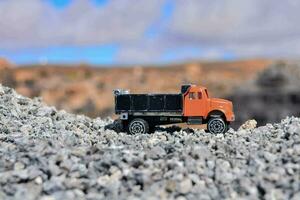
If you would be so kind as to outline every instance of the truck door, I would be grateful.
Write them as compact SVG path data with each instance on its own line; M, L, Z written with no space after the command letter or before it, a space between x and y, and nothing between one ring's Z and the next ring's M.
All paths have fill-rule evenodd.
M185 95L184 100L184 116L204 116L206 113L206 98L205 94L202 93L205 91L199 90L191 90Z

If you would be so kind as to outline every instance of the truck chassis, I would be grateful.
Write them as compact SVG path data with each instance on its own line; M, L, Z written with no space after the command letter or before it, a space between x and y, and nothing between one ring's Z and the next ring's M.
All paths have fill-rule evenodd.
M126 131L132 134L149 133L154 131L155 126L162 125L182 123L186 123L191 125L206 124L207 122L207 130L212 133L224 133L228 130L230 121L226 120L226 114L219 110L215 110L207 115L209 116L188 116L184 115L184 97L192 85L183 85L180 94L129 94L129 92L122 90L114 90L115 100L115 113L119 115L120 117L118 121L120 131Z

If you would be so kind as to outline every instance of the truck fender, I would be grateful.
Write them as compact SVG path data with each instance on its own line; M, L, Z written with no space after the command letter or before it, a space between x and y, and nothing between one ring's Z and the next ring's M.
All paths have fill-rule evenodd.
M222 117L226 120L227 120L226 117L225 111L221 109L217 109L219 110L213 110L208 113L206 118L207 120L211 117Z

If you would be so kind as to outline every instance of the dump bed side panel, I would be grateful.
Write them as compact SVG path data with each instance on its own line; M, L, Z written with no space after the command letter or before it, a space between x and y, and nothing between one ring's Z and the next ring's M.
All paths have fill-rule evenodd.
M122 94L120 95L116 95L115 98L115 108L116 114L118 114L122 112L182 112L183 103L182 102L182 94Z

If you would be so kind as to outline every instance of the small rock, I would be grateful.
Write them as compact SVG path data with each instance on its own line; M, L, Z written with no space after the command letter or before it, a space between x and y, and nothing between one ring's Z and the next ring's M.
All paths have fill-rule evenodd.
M65 189L64 183L63 183L65 180L65 176L61 176L59 177L51 177L51 179L47 181L46 180L43 184L43 190L49 193L52 192L59 191Z
M192 188L192 183L190 179L186 178L181 182L179 184L178 192L180 192L182 194L187 194Z
M215 162L211 160L208 160L206 163L208 168L210 169L214 169L215 165Z
M110 177L110 181L115 181L119 180L122 176L122 172L118 169L114 171L113 172Z
M29 134L32 129L33 129L31 125L27 124L25 125L23 125L20 129L21 132L25 134Z
M178 200L185 200L187 199L183 196L179 196L175 199Z
M276 160L277 156L276 155L269 152L265 152L264 154L264 158L269 162L274 162Z
M104 186L109 182L110 178L108 175L104 175L106 176L102 176L97 179L97 183L102 186Z
M166 153L164 149L163 148L159 146L154 146L156 147L151 148L148 154L150 158L154 159L158 159L163 157Z
M5 93L5 92L1 84L0 85L0 95L4 95Z
M54 108L52 107L41 107L40 109L39 107L37 114L36 115L41 117L44 116L49 116L51 114L56 112Z
M294 194L293 195L291 199L292 200L299 200L300 198L300 192L298 192Z
M266 178L267 180L275 182L279 180L280 179L280 175L276 173L271 173L267 175Z
M247 121L239 127L238 131L243 130L251 130L255 129L257 125L257 121L253 119Z
M73 150L72 149L72 154L78 157L82 157L86 155L86 149L81 147L77 148Z
M35 178L34 181L35 183L39 185L43 183L43 179L39 176Z
M42 195L41 200L56 200L55 197L51 196L47 196L49 195L45 196L43 196Z
M167 192L172 192L176 190L176 184L177 186L176 181L172 180L168 180L166 184L166 187L165 188Z
M24 169L25 167L25 165L24 164L20 162L16 162L14 165L14 170L19 171Z

